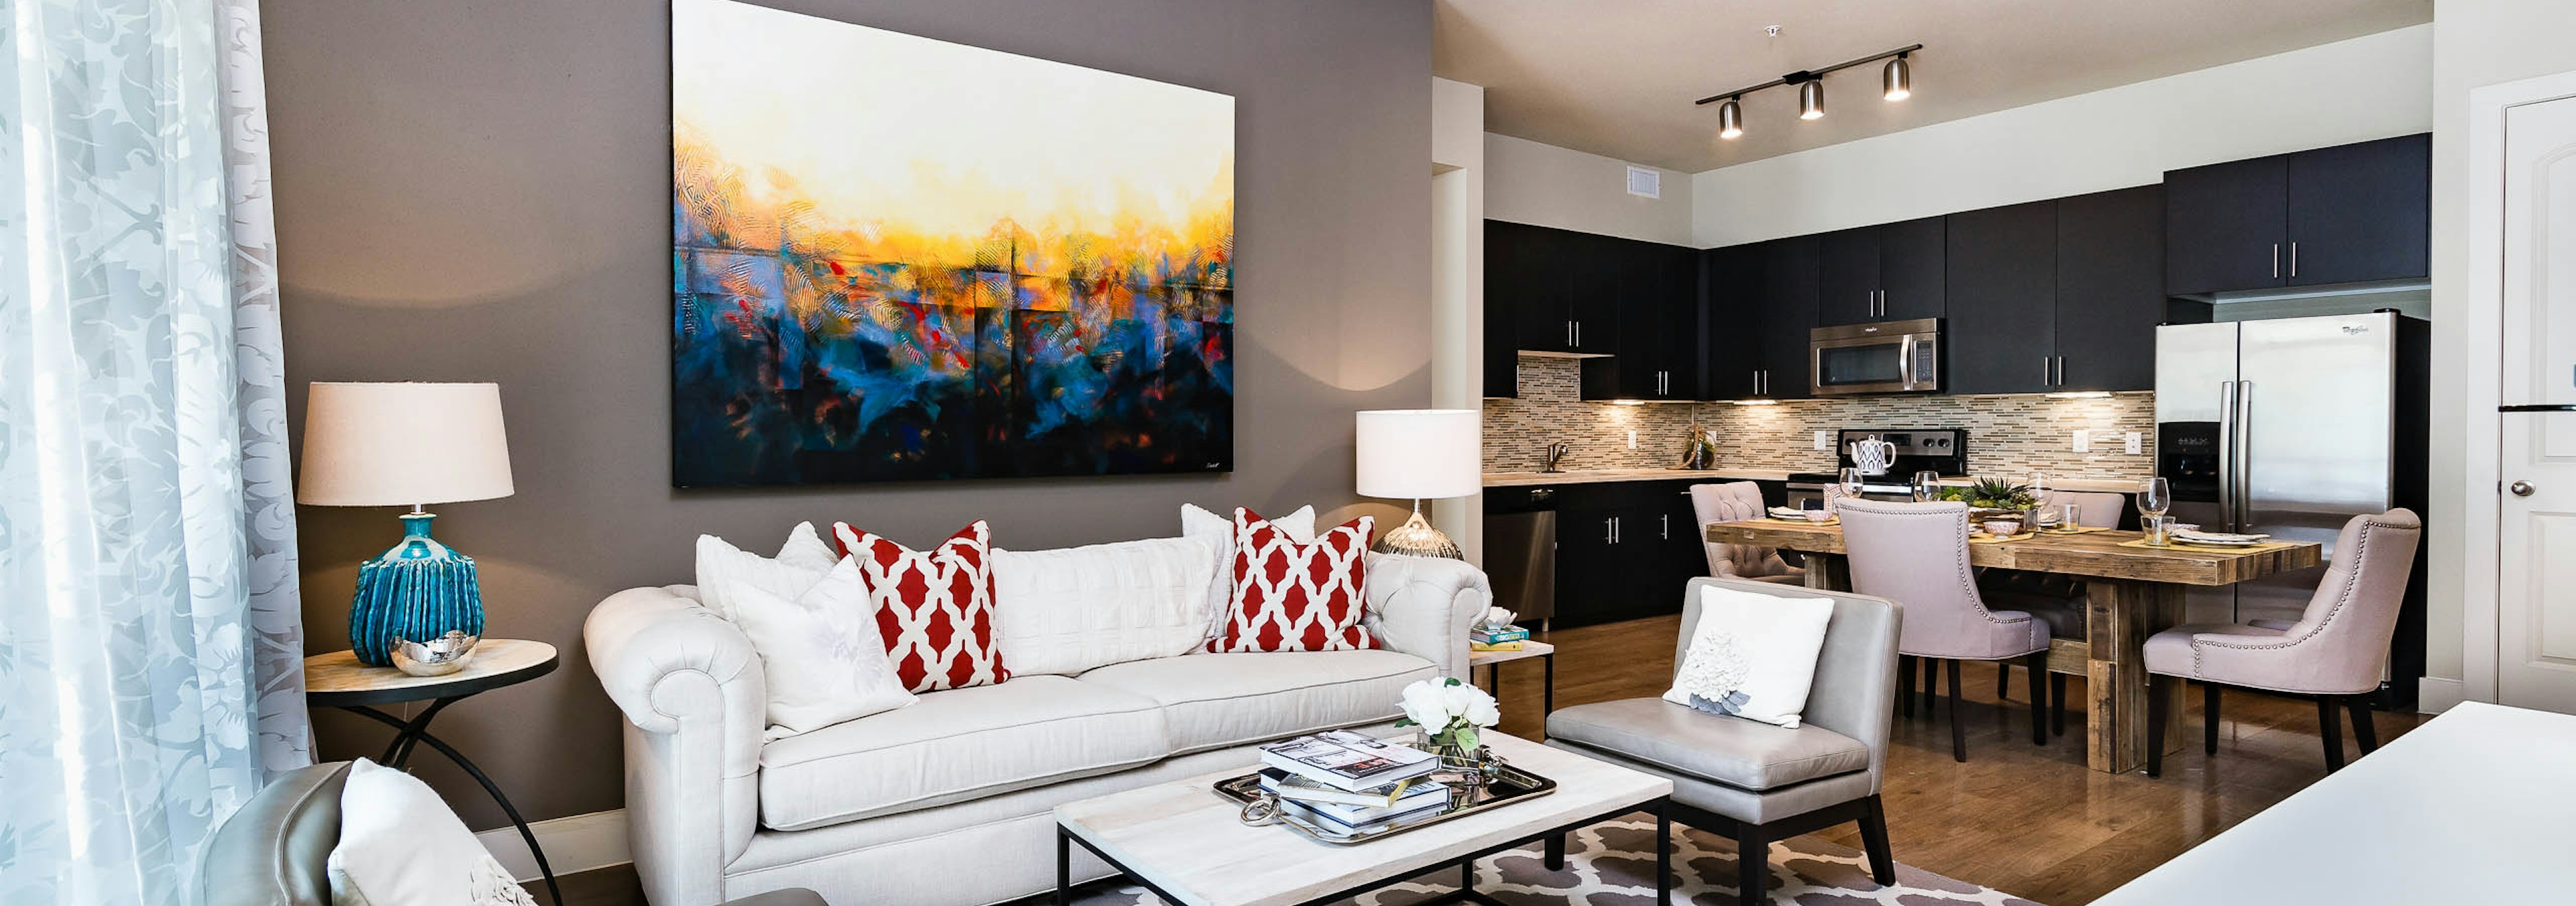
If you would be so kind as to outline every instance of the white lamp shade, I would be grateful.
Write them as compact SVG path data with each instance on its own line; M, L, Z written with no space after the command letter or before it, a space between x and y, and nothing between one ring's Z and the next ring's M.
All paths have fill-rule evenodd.
M497 383L345 383L317 382L309 386L297 498L300 503L329 506L406 506L500 498L514 493Z
M1434 499L1469 496L1481 490L1482 472L1480 449L1481 413L1475 410L1385 410L1357 412L1357 494L1371 497L1405 499Z

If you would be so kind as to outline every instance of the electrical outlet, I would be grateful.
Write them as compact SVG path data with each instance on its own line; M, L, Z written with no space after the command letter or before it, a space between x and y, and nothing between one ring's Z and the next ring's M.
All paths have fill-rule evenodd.
M2125 452L2129 454L2143 454L2142 432L2131 431L2124 434Z
M1633 428L1626 432L1627 448L1633 450L1638 448L1637 433Z
M1827 431L1819 430L1813 433L1813 448L1818 451L1829 451L1831 447L1831 442Z
M2089 431L2082 429L2076 429L2072 435L2072 451L2078 453L2087 453L2091 450Z

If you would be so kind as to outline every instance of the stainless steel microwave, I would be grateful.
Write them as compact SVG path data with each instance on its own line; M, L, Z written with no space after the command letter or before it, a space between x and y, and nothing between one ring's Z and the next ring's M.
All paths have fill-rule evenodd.
M1939 391L1939 319L1912 320L1822 327L1811 330L1811 392L1818 396Z

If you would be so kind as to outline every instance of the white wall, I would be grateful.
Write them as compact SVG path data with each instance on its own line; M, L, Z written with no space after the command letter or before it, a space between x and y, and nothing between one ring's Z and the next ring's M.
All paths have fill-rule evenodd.
M2463 323L2471 320L2468 305L2484 305L2482 324L2497 324L2496 299L2468 299L2466 220L2468 215L2467 98L2472 88L2575 69L2576 4L2564 0L2436 0L2431 86L2434 109L2432 244L2433 347L2431 505L2428 515L2428 678L2422 693L2428 711L2460 699L2464 657L2462 633L2471 556L2460 529L2469 517L2467 493L2494 493L2467 489L2468 458L2473 449L2492 457L2495 426L2493 411L2472 414L2464 404L2471 399L2493 400L2497 375L2492 367L2476 368ZM2473 446L2461 439L2481 431L2488 443ZM2493 571L2491 551L2479 564ZM2493 608L2491 594L2477 606Z
M2154 183L2165 170L2426 131L2432 126L2433 25L2421 25L1699 173L1692 178L1695 244L1713 247ZM1747 124L1752 128L1797 128L1792 121ZM1921 91L1939 91L1935 76L1925 74Z
M1627 194L1626 161L1508 136L1489 134L1482 136L1486 169L1483 194L1486 218L1678 245L1693 244L1692 176L1677 171L1661 170L1660 197L1651 199Z
M1433 408L1481 409L1482 399L1483 299L1483 237L1485 166L1482 87L1435 77L1433 81L1432 201ZM1459 544L1468 562L1481 564L1481 496L1432 502L1432 522Z

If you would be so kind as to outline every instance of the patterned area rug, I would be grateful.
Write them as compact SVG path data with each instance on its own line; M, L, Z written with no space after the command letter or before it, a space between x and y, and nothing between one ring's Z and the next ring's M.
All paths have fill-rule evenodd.
M1547 872L1538 845L1486 857L1477 863L1477 888L1496 899L1510 904L1594 906L1651 906L1654 900L1654 818L1642 813L1576 831L1569 839L1565 871ZM2038 906L2029 901L1899 864L1897 886L1880 887L1871 880L1865 854L1803 835L1772 846L1769 856L1772 903L1820 906L1980 904L1984 906ZM1673 903L1700 906L1735 906L1736 855L1732 840L1676 824L1674 862L1677 876ZM1353 906L1404 906L1432 899L1455 888L1459 872L1452 866L1348 901ZM1077 891L1077 906L1157 906L1161 901L1140 887L1105 880Z

